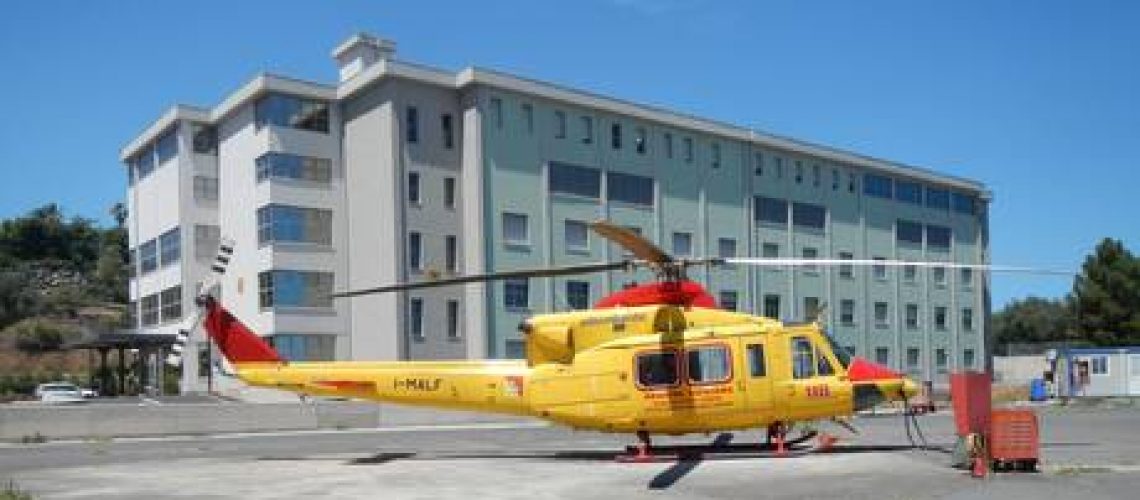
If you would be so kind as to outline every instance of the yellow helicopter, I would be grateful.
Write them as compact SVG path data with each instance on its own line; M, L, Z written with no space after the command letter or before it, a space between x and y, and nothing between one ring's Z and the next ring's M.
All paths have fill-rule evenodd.
M651 436L763 428L782 445L793 423L845 417L885 401L905 401L919 390L914 382L889 368L846 355L816 322L796 324L716 308L712 297L698 284L686 279L685 268L696 265L829 265L826 259L777 259L719 258L678 260L630 230L600 220L591 224L593 231L625 248L634 258L626 261L464 276L339 293L343 297L511 278L559 276L582 273L647 268L656 273L658 282L628 288L602 299L592 310L534 315L521 325L526 347L526 360L293 362L285 360L267 343L233 316L208 291L197 298L206 331L241 380L251 385L281 389L307 395L336 396L423 406L536 417L578 429L637 434L639 456L651 454ZM895 262L875 260L865 265L891 265ZM863 261L843 260L833 264L858 265Z

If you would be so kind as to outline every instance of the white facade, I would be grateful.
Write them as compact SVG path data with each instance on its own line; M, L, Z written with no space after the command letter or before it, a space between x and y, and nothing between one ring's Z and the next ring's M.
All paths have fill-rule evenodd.
M646 228L644 233L669 250L673 233L687 233L695 256L715 255L726 237L740 255L759 255L764 241L786 241L785 252L812 246L821 258L852 250L855 258L883 257L929 259L924 246L895 248L895 224L911 221L953 233L954 253L935 253L932 258L980 264L988 261L987 190L977 182L572 89L476 68L453 73L394 60L394 42L357 34L332 52L340 67L340 82L329 86L270 75L258 76L210 111L177 107L122 150L122 159L137 172L139 155L175 123L185 146L176 160L130 188L132 250L171 227L214 221L236 249L222 284L222 300L236 315L291 357L315 356L342 359L427 359L517 356L520 339L513 328L525 314L567 309L566 280L534 280L522 305L506 306L503 284L481 284L325 301L326 293L463 274L619 258L620 252L592 237L587 248L565 252L563 220L589 221L601 214L617 222ZM693 273L715 295L732 298L744 310L762 313L768 294L783 294L780 317L802 315L805 298L839 305L848 295L859 300L857 316L870 317L878 300L890 301L895 331L911 301L923 309L970 310L978 319L949 319L938 332L878 332L866 321L841 333L865 355L889 347L893 365L902 365L903 352L918 348L927 374L982 359L988 315L988 285L942 287L924 296L900 278L843 282L826 271L822 277L789 273L777 283L768 271L732 269ZM548 189L549 176L554 164L579 165L609 175L640 176L653 182L653 200L641 207L604 197L565 197ZM753 197L779 197L788 206L813 203L826 212L826 229L800 234L790 219L785 230L754 222ZM946 209L864 195L862 187L841 189L867 175L945 194ZM185 305L210 264L196 261L175 271L162 270L132 279L132 300L181 283ZM193 172L216 173L220 187L218 209L193 201ZM191 123L205 123L217 130L217 155L189 154ZM503 241L503 212L525 215L531 240L523 248ZM614 273L583 279L591 301L637 277ZM266 158L283 158L280 170L266 170ZM802 163L816 180L802 184L799 170ZM184 258L194 241L183 235ZM142 329L152 331L171 327L166 323ZM842 308L830 307L838 324ZM959 211L959 197L970 206Z

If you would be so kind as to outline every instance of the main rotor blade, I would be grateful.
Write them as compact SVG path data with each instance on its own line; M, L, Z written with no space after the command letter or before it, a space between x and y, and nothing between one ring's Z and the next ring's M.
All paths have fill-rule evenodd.
M658 247L630 229L614 225L604 220L597 220L589 224L590 228L603 237L623 247L639 259L643 260L653 265L657 265L672 262L673 258Z
M985 264L968 264L948 262L863 259L821 259L799 258L730 258L722 259L725 264L740 264L767 267L808 267L813 266L834 267L841 266L872 267L876 266L889 267L904 267L908 266L932 268L938 267L950 269L969 269L985 271L1070 276L1077 275L1074 271Z
M353 297L362 295L436 287L477 282L500 280L515 278L550 277L625 269L633 266L634 262L622 261L623 262L599 263L558 267L519 270L480 274L459 276L448 278L390 285L351 291L333 293L331 297L336 298Z

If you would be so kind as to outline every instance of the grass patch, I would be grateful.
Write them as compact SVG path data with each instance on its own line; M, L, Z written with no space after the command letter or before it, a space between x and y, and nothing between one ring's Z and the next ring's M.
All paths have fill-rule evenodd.
M30 493L20 489L14 480L8 480L5 484L2 490L0 490L0 500L33 500L34 498Z

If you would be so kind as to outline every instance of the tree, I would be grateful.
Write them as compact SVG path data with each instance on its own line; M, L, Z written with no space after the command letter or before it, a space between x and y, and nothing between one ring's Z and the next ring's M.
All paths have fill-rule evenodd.
M1000 344L1027 342L1047 342L1069 340L1074 336L1076 325L1071 305L1064 299L1053 300L1035 297L1030 297L1023 300L1015 300L993 316L992 325L996 342Z
M1076 278L1073 289L1073 295L1077 319L1080 330L1088 340L1100 345L1117 345L1140 343L1140 261L1127 250L1121 241L1107 238L1099 244L1091 255L1086 258L1081 274Z
M31 287L27 287L28 279L24 273L14 270L4 270L0 267L0 330L19 320L37 313L40 307L38 296Z
M53 351L59 350L65 341L75 336L75 332L65 327L42 319L30 318L21 321L5 329L3 334L15 336L15 344L18 349L26 353L35 355Z

